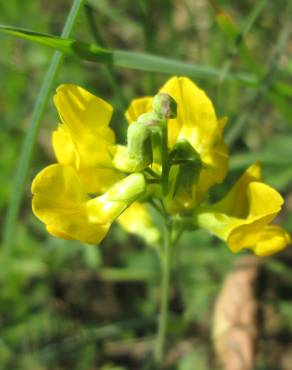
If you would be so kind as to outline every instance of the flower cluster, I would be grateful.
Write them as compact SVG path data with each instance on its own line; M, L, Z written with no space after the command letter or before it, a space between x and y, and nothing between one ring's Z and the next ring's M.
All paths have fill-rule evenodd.
M67 239L75 239L88 243L99 243L106 235L112 222L116 220L129 232L138 234L151 244L157 243L160 231L155 227L146 204L157 202L172 220L190 220L194 228L202 227L225 241L234 253L249 247L258 255L268 255L281 250L290 242L290 235L279 226L270 224L280 211L284 200L278 192L262 182L260 164L251 165L222 200L213 204L208 204L208 194L211 187L223 182L228 170L228 151L223 139L223 134L226 118L218 119L211 101L202 90L186 77L173 77L163 85L156 97L144 97L132 101L126 113L128 124L127 145L116 145L113 131L109 126L113 108L109 104L80 87L73 85L63 85L58 88L54 100L61 122L53 134L52 143L58 163L48 166L37 175L32 184L33 210L37 217L44 222L49 233L55 236Z

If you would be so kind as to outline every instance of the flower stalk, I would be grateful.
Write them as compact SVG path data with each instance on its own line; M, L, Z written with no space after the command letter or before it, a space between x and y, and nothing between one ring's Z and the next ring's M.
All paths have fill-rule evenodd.
M165 219L164 225L163 246L163 252L160 256L161 260L162 280L161 285L160 312L158 322L158 327L157 342L156 342L154 355L156 364L159 365L163 362L167 330L168 317L169 301L169 296L170 276L171 270L172 252L173 246L171 238L172 230L172 225L169 220Z
M161 287L160 310L158 325L157 342L155 348L154 356L157 366L162 364L164 357L165 345L166 339L169 309L169 292L171 268L172 246L172 222L170 216L164 211L163 220L164 218L163 238L162 253L160 253L161 269L162 276ZM168 131L167 120L176 116L176 104L167 94L158 94L154 100L154 110L156 111L157 115L161 117L163 121L160 132L161 148L161 154L162 176L161 178L162 194L166 195L168 191L169 163L168 142Z

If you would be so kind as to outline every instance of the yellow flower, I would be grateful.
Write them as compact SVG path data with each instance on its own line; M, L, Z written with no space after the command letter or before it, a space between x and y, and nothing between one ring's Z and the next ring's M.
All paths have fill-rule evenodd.
M65 84L58 87L54 100L57 109L62 123L58 127L53 134L53 146L58 162L64 164L68 164L74 167L78 174L85 188L88 193L102 193L118 180L122 178L121 174L113 168L112 159L115 149L115 134L109 126L113 108L105 101L93 95L84 89L78 86L69 84Z
M190 202L190 195L182 195L181 203L182 207L178 204L174 204L170 207L176 211L190 208L195 206L195 204L203 200L209 189L212 185L222 182L226 175L228 167L228 151L222 137L224 127L227 121L225 118L218 120L216 116L212 102L204 92L189 79L185 77L173 77L161 87L160 92L169 94L177 103L177 117L168 121L168 145L171 150L179 139L187 139L193 147L199 154L204 165L200 173L200 177L192 192L192 197L196 201ZM151 111L153 97L145 97L133 100L126 113L126 117L129 123L135 122L141 114Z
M154 226L149 213L147 209L146 205L138 202L135 202L121 214L117 220L120 224L127 232L132 233L138 235L144 239L149 245L155 245L158 243L160 236L159 230Z
M55 154L60 166L55 165L45 168L34 180L32 190L34 194L33 201L33 211L47 226L47 230L54 236L67 239L74 239L95 244L100 242L107 233L112 221L119 216L120 212L109 222L102 223L98 221L92 223L92 217L89 218L89 205L97 204L97 199L106 205L106 217L109 217L109 204L104 194L116 183L121 186L119 182L125 175L115 169L112 163L112 159L116 149L114 132L108 127L112 114L112 108L108 103L92 94L79 86L69 84L65 84L58 87L54 100L62 123L58 127L53 133L52 142ZM136 202L130 209L139 209L138 213L127 211L127 224L124 217L116 220L129 232L138 234L146 240L150 241L149 235L156 236L158 232L153 225L145 205ZM88 194L102 194L94 200L90 200ZM75 195L82 196L83 202L70 195L71 190ZM56 200L54 196L50 197L51 189L58 192ZM150 233L142 232L143 224ZM95 214L98 210L93 206ZM63 185L64 193L60 192ZM112 203L115 209L117 203ZM99 221L103 215L99 214Z
M157 147L160 141L149 136L140 149L141 129L145 129L146 140L151 133L147 131L149 122L153 125L156 123L152 105L153 97L146 97L134 100L125 114L130 124L136 121L136 126L131 126L131 144L138 147L140 166L129 171L134 173L128 175L114 167L118 150L113 132L109 126L113 108L109 104L80 87L75 85L63 85L58 88L54 99L61 121L57 129L53 134L53 147L59 163L47 167L38 174L32 183L33 201L33 210L37 217L46 225L48 232L55 236L67 239L75 239L89 243L99 243L106 235L112 222L117 220L126 231L139 235L152 245L159 241L159 231L154 225L145 203L151 197L161 199L164 207L170 214L179 213L182 218L193 214L193 220L196 225L204 228L226 241L233 253L249 247L258 255L268 255L283 249L290 241L290 235L281 227L270 224L280 211L284 200L277 191L262 182L260 165L256 164L250 167L221 201L209 206L203 202L212 186L223 181L226 175L228 164L228 152L223 139L223 132L226 122L225 118L218 120L212 103L205 93L186 77L172 77L159 91L170 95L177 104L177 117L168 120L168 157L165 163L161 160L162 156ZM162 196L162 164L167 164L167 194ZM120 150L124 150L129 160L129 148L120 146ZM140 115L153 111L148 115ZM147 187L144 173L148 181ZM142 170L144 174L135 171Z
M33 211L38 218L46 225L48 232L55 236L66 239L75 239L83 242L95 244L99 243L106 235L113 221L130 205L138 198L144 194L146 187L144 176L138 173L132 174L117 183L102 195L91 199L86 192L75 169L69 165L55 164L47 167L40 172L35 178L32 184L32 191L33 195L32 204Z
M290 235L279 226L269 225L271 221L275 218L280 211L283 203L281 195L275 190L269 186L261 182L261 169L259 164L255 164L250 166L229 192L222 200L211 206L207 207L202 207L195 211L195 220L198 225L206 229L220 238L226 241L229 247L233 252L237 252L245 248L251 248L257 255L266 256L275 253L285 248L291 241Z

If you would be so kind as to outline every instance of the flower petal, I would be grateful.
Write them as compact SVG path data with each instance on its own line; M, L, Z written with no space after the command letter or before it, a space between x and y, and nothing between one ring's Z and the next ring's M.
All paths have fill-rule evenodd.
M133 122L137 121L138 117L143 114L146 113L151 112L152 108L152 97L141 97L143 98L134 99L125 113L125 116L129 124L133 123Z
M112 155L111 151L115 141L115 137L113 131L108 127L112 112L112 107L103 100L93 95L81 87L74 85L61 85L57 90L54 101L60 116L63 123L59 127L53 134L53 145L56 156L60 163L69 163L73 165L77 168L82 167L93 167L97 165L102 165L107 167L111 167L111 163Z
M291 237L285 230L278 226L274 225L267 225L262 231L259 235L257 243L254 249L255 254L262 256L268 256L282 250L289 244L291 244Z
M79 160L78 152L70 134L70 130L63 124L59 124L58 129L53 131L52 138L52 143L55 154L57 159L59 163L66 164L70 164L73 166L77 164Z
M198 184L197 194L197 198L200 203L203 200L211 186L221 183L225 179L228 169L228 165L229 159L227 146L225 144L222 140L212 149L207 158L205 155L204 162L207 166L201 170L200 176Z
M92 94L79 86L71 84L63 84L58 87L56 94L54 97L54 101L63 123L64 121L78 136L85 128L88 130L95 130L97 127L102 128L108 127L112 114L112 106L102 99Z
M202 227L226 241L230 249L235 253L245 248L250 248L256 251L259 240L264 237L263 231L273 226L267 226L276 216L280 212L283 202L281 195L275 190L269 186L258 181L260 178L260 166L256 164L249 168L237 182L224 199L210 207L203 207L197 211L195 217L198 224ZM260 246L257 251L261 251Z
M173 77L166 82L160 90L160 92L167 93L175 100L178 106L177 118L168 120L168 143L170 148L174 146L178 139L187 139L200 155L206 167L202 169L198 183L194 190L198 202L201 202L205 197L210 187L216 183L221 183L224 179L227 173L228 165L228 150L223 140L223 129L228 119L217 120L213 104L206 94L189 79L185 77ZM152 98L147 97L139 99L133 100L126 114L128 121L133 122L142 114L151 111Z
M80 168L77 172L86 192L92 194L101 194L105 192L117 182L121 180L124 176L119 172L115 170L106 168L98 167L94 167L90 168Z
M83 188L83 187L75 171L71 166L59 164L53 164L43 169L35 178L32 183L32 191L33 195L42 197L54 202L55 205L61 204L69 208L74 205L82 203L89 199Z
M242 217L246 216L248 205L248 196L247 189L250 183L254 181L261 181L261 167L260 163L255 163L249 167L234 185L226 196L220 201L215 204L214 207L221 212L236 217Z
M179 138L183 138L189 141L196 150L203 156L208 152L213 143L217 126L217 120L213 104L204 91L197 86L189 79L185 77L173 77L162 87L160 91L168 94L176 101L178 109L177 118L169 120L169 145L172 147Z
M197 86L188 77L172 77L161 87L160 91L168 94L176 101L178 108L178 114L176 118L168 121L168 139L170 148L175 145L177 139L182 138L188 140L199 153L203 154L207 153L215 138L219 126L213 105L211 101L207 96L204 91ZM152 108L152 97L145 97L133 100L126 113L126 117L129 123L136 121L139 116L144 113L150 112Z
M232 251L236 252L244 248L252 247L256 245L260 233L276 216L280 212L283 201L282 197L277 191L265 184L257 182L253 182L249 184L247 191L248 193L248 200L249 210L247 218L239 225L230 231L227 242Z
M158 229L154 225L152 221L148 210L145 204L135 202L123 212L123 213L117 220L119 223L127 232L135 234L141 237L150 245L154 245L158 242L160 234Z
M32 188L33 197L32 202L33 211L38 218L47 225L47 229L52 235L68 239L76 239L88 243L97 244L102 240L108 231L111 223L97 224L89 223L87 212L85 205L89 198L85 192L81 183L76 173L72 167L60 164L56 164L47 167L40 172L33 181Z

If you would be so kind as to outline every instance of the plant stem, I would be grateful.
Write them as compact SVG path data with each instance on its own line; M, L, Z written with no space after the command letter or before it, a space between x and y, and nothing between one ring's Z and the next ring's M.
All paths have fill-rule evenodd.
M168 135L167 120L162 128L161 139L161 152L162 170L162 174L161 178L162 182L162 193L165 197L168 191L168 180L169 170L168 149Z
M172 247L171 236L172 226L169 220L165 219L164 227L163 250L163 254L161 254L162 281L161 290L161 296L160 311L158 325L158 330L157 341L155 349L155 361L157 366L161 365L164 357L164 353L166 337L168 317L169 295L169 289L171 265Z

